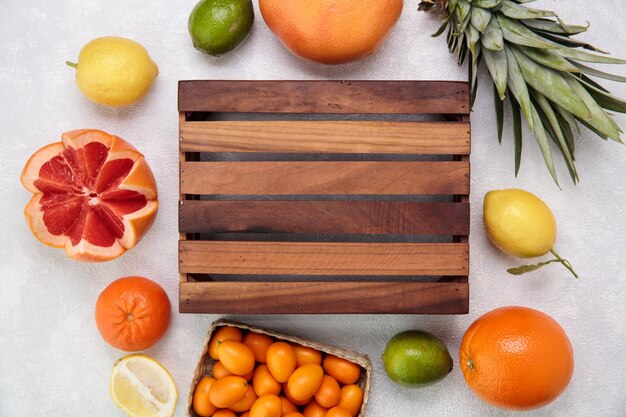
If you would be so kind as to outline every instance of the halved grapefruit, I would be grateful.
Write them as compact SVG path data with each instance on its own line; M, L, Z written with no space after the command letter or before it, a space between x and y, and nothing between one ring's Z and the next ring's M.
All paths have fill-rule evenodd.
M62 134L62 141L47 145L33 154L26 164L21 176L21 183L34 195L23 212L35 237L43 243L53 247L64 248L69 257L80 261L95 262L111 260L120 256L127 250L135 246L152 223L158 208L157 189L154 177L142 154L121 138L98 130L76 130Z

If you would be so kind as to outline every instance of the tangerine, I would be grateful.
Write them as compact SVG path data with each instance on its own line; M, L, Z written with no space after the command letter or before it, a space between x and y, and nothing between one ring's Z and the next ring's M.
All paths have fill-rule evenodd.
M556 399L566 388L573 374L574 364L572 346L564 330L553 318L542 312L530 308L513 306L495 309L478 318L467 330L462 340L460 352L460 366L467 384L479 398L497 407L513 410L528 410L541 407Z
M169 325L171 305L168 296L160 285L144 277L134 276L121 278L113 282L103 290L96 301L95 318L98 329L105 341L114 347L126 351L138 351L146 349L156 343L165 333Z

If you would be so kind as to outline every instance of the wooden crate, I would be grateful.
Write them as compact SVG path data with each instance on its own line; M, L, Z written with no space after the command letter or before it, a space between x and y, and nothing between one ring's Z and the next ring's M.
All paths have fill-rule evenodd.
M239 328L243 333L250 332L265 334L274 338L280 341L285 341L289 343L313 348L321 352L324 356L329 355L333 355L347 360L360 366L361 370L361 375L359 379L355 384L359 386L363 391L363 399L360 410L356 417L364 417L370 392L372 373L373 372L371 362L368 356L360 353L285 334L262 328L228 320L221 319L212 323L202 348L196 367L189 392L187 404L187 417L200 417L193 411L193 395L198 384L203 376L213 376L213 366L216 361L209 356L209 343L213 334L222 326L230 326Z
M181 81L179 85L180 139L180 311L191 313L413 313L458 314L468 312L470 151L469 90L466 82L430 81ZM435 121L423 121L414 115L436 115Z

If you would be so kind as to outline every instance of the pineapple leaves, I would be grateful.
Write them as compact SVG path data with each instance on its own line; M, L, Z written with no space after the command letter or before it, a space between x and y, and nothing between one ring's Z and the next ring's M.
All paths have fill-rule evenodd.
M504 107L503 109L504 104L503 99L499 98L499 93L494 83L494 104L496 115L497 127L498 141L501 145L502 141L503 128L504 120Z
M480 32L484 32L492 17L492 13L488 10L477 7L472 7L471 15L470 20L471 25L475 28Z
M481 40L481 42L484 48L496 51L503 50L504 44L503 34L497 19L492 18L483 33Z
M567 25L562 23L558 23L548 19L530 19L528 20L522 20L523 24L530 28L552 33L556 34L569 35L573 35L578 34L584 32L588 29L588 26L571 25Z
M514 153L515 161L515 176L517 176L520 168L521 163L522 145L522 137L521 114L520 115L521 109L517 101L513 97L510 101L512 112L513 121L514 143L515 155Z
M551 49L557 48L558 46L551 42L547 41L525 26L517 22L502 15L498 14L497 17L504 38L511 43L528 46L536 48Z
M472 5L474 7L485 8L485 9L489 8L493 8L499 5L503 0L473 0Z
M550 16L555 16L555 12L533 9L529 8L520 5L509 0L503 0L501 4L500 12L506 16L515 19L535 19Z
M626 100L611 94L595 77L625 83L626 77L590 67L585 63L610 64L626 64L626 60L613 57L574 36L587 30L589 26L566 24L552 11L529 8L524 5L535 0L420 0L418 9L437 13L444 22L433 36L438 36L447 30L448 49L455 55L459 66L468 60L468 78L471 84L470 100L473 105L477 89L479 64L483 57L492 80L498 142L502 142L504 123L504 101L508 98L511 106L515 156L515 175L519 173L522 150L522 118L526 121L537 142L548 170L558 186L553 159L553 146L558 149L574 183L580 181L574 162L575 134L580 133L579 122L602 138L621 142L622 131L609 111L626 113Z
M487 49L483 50L485 62L490 73L499 96L500 100L505 100L507 85L508 78L507 73L508 73L507 66L507 57L505 51L494 51Z
M513 46L511 50L516 59L525 81L536 90L540 91L552 101L558 104L570 112L583 119L587 120L592 117L592 113L585 103L575 92L563 77L558 72L538 64Z

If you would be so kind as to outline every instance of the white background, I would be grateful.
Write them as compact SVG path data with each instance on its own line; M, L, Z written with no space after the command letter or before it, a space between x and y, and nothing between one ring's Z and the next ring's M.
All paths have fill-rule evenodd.
M152 278L167 290L175 312L166 338L147 351L170 370L179 386L180 398L176 416L183 416L191 378L207 328L219 316L178 314L177 229L177 79L464 79L466 71L457 67L442 38L430 39L438 24L434 17L417 12L417 0L406 1L400 21L378 54L357 63L332 67L309 63L291 56L268 30L257 11L251 36L244 45L223 58L212 58L193 50L187 31L187 17L196 0L173 1L93 0L36 1L32 0L3 0L0 9L0 132L2 155L0 166L0 350L0 417L39 416L123 416L109 399L108 382L111 366L124 353L108 346L99 336L93 318L95 301L102 288L118 277L137 274ZM481 403L464 384L458 365L444 381L420 391L398 388L386 378L379 358L388 338L405 329L425 329L442 337L458 364L458 347L465 329L481 314L503 305L527 305L551 314L564 327L574 346L576 366L571 385L556 402L528 416L622 417L626 415L626 255L626 147L612 142L606 143L587 132L578 138L577 161L582 183L573 187L563 164L557 161L562 187L559 191L548 175L534 139L526 132L521 172L517 180L513 174L512 134L507 126L503 146L497 144L490 86L484 72L472 118L472 167L471 306L468 316L238 316L237 320L261 325L367 353L376 369L367 416L496 416L513 415ZM21 212L31 196L19 183L19 174L28 157L43 145L59 139L61 132L79 128L100 128L128 139L145 154L155 173L160 193L160 209L154 226L136 248L116 261L95 265L77 263L65 258L63 251L45 247L32 237ZM582 278L576 282L565 269L552 265L525 277L510 277L504 269L519 262L497 251L488 242L482 226L482 199L487 190L520 186L537 194L551 206L558 220L557 250L572 261ZM92 38L107 35L127 36L144 44L161 70L153 90L141 104L122 110L105 109L86 101L74 84L74 70L64 65L65 59L75 60L81 47ZM591 30L581 38L626 58L626 4L621 0L537 1L573 23L592 22ZM606 82L617 95L626 97L626 86ZM618 123L626 129L626 116L617 115ZM613 69L626 76L626 66Z

